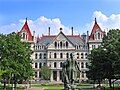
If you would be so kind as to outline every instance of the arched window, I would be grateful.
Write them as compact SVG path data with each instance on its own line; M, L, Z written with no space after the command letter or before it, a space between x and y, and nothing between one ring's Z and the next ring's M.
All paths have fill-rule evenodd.
M39 59L42 59L42 53L39 54Z
M82 72L82 78L84 78L84 72Z
M98 39L100 39L100 33L98 33Z
M49 58L51 58L51 51L49 54Z
M62 48L62 42L60 42L60 48Z
M35 76L37 79L37 72L35 72Z
M87 53L85 53L85 57L87 60Z
M57 54L55 52L54 54L54 58L57 58Z
M84 63L82 61L81 66L81 68L84 68Z
M46 66L46 63L44 63L44 66Z
M62 67L62 62L60 62L60 67Z
M23 35L23 39L26 39L27 36L24 32Z
M38 56L38 55L36 52L35 57L36 60Z
M81 53L81 59L83 59L83 53Z
M66 40L66 48L68 48L68 42Z
M60 58L63 58L63 53L60 53Z
M57 42L54 43L55 48L57 48Z
M37 68L37 63L35 63L35 68Z
M86 68L88 68L88 63L86 61Z
M42 66L42 63L39 63L39 68L43 67Z
M57 64L58 63L54 62L54 66L56 69Z
M44 53L44 59L46 59L46 53Z
M77 59L79 59L79 53L77 53Z
M66 58L69 58L69 53L66 53Z

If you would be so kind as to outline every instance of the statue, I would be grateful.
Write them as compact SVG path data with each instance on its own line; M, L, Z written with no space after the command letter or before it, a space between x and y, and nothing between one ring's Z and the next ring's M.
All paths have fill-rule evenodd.
M77 78L77 74L80 73L80 70L76 60L73 60L73 56L74 55L70 54L70 59L68 59L63 63L62 72L62 76L63 74L62 79L63 84L64 82L64 90L78 90L77 87L77 83L78 85L79 81Z

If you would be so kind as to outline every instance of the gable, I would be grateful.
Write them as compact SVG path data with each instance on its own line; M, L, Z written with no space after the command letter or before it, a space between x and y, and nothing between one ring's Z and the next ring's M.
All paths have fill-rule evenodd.
M75 49L75 47L73 43L62 33L62 30L55 38L52 43L48 46L48 49ZM56 46L55 44L56 42ZM68 44L68 45L67 46L67 44Z

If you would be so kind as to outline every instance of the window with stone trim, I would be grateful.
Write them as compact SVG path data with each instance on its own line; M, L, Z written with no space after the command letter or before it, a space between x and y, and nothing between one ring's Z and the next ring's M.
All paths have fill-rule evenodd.
M81 66L81 68L84 68L84 63L82 61Z
M41 78L41 72L39 70L39 78Z
M68 48L68 42L66 40L66 48Z
M83 71L81 77L84 78L84 73Z
M66 53L66 58L69 58L69 53Z
M35 64L35 68L38 68L38 66L36 62Z
M60 67L62 67L62 62L60 62Z
M62 48L62 42L60 42L60 48Z
M83 59L83 53L81 53L81 59Z
M55 48L57 48L57 42L54 43Z
M37 72L35 72L35 78L37 78Z
M86 61L85 66L86 64L86 68L88 68L88 63Z
M46 59L46 53L44 53L44 59Z
M42 63L40 61L39 66L40 69L42 67Z
M85 55L86 60L88 56L86 52Z
M100 33L98 33L98 39L100 39Z
M79 53L77 53L77 59L79 59Z
M60 58L63 58L63 53L60 53Z
M35 53L35 59L37 59L38 55L39 54Z
M54 68L56 68L57 67L57 63L55 61L54 63Z
M54 54L54 58L57 58L57 54L55 52Z
M42 59L42 53L39 54L39 59Z
M49 54L49 58L51 58L51 51Z

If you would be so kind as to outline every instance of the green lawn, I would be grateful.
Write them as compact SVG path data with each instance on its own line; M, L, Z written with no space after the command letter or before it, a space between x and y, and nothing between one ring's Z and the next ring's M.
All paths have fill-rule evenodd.
M36 87L41 87L45 89L46 90L63 90L63 85L53 85L47 84L45 85L35 84L31 86ZM81 84L77 87L80 88L82 89L80 90L95 90L91 88L94 86L92 85L94 84ZM120 86L114 85L116 86L114 90L120 90ZM105 90L113 90L108 87L106 87Z

